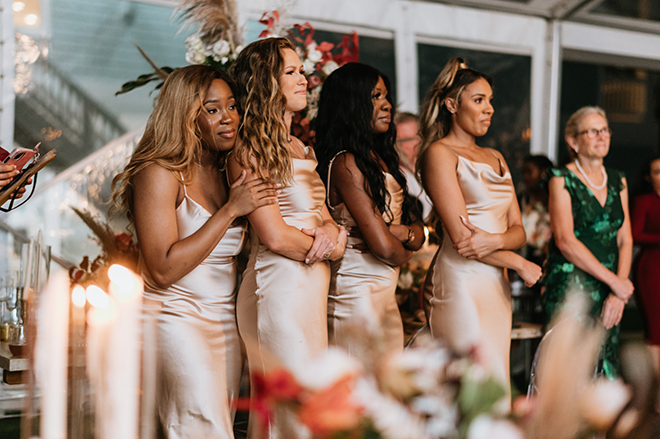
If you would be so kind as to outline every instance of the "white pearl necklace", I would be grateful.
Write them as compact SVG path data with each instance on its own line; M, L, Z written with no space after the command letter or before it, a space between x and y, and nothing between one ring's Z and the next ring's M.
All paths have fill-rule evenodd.
M578 159L576 159L575 162L577 168L584 178L590 187L596 190L600 190L606 187L608 181L608 177L604 166L601 165L601 170L603 177L603 181L601 185L595 185L589 178L582 167L581 167L580 163Z

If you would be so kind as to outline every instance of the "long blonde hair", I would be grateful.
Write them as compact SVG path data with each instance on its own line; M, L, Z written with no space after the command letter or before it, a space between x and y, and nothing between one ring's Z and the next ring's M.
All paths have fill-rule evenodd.
M282 51L287 48L295 51L293 44L285 38L269 38L253 42L242 50L230 70L237 83L237 102L243 116L239 129L239 139L233 153L238 163L249 168L261 178L269 178L274 181L283 183L290 182L292 178L292 163L291 154L288 144L289 134L284 118L286 107L286 99L281 90L279 81L283 68L283 58Z
M196 174L196 161L202 150L201 133L197 123L198 116L203 110L203 101L213 80L221 79L227 83L234 93L235 83L228 75L215 68L205 65L192 65L178 69L170 74L162 86L156 107L149 118L143 135L123 172L114 177L112 183L112 202L111 211L116 216L126 213L130 222L133 223L133 204L134 190L131 179L149 165L156 164L170 171L183 173L186 183L192 181Z
M420 134L422 141L418 155L418 163L422 163L423 155L429 146L447 135L451 127L452 115L445 104L447 98L455 99L458 108L461 103L461 94L466 87L479 79L485 79L492 87L492 80L489 76L469 68L463 59L458 57L450 60L439 74L425 98L420 110ZM418 172L423 167L419 166Z

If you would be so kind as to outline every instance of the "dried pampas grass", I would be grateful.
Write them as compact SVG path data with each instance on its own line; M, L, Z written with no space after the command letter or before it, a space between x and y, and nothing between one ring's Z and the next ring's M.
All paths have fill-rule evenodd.
M198 32L201 40L206 46L214 43L221 39L228 40L233 52L235 47L242 45L243 41L242 35L238 26L238 15L237 6L235 0L181 0L178 7L175 9L175 13L179 13L184 22L182 28L188 28L194 25L199 25Z

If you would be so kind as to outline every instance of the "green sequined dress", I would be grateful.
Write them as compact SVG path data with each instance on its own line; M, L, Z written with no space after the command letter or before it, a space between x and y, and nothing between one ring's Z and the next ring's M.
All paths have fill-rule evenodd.
M623 174L617 170L606 169L608 177L608 192L604 206L601 205L586 185L569 168L552 169L552 176L565 178L565 189L570 193L575 235L593 254L603 265L613 272L617 272L619 251L617 244L617 234L624 221L624 215L620 195L624 187L622 180ZM553 238L549 244L549 252L545 268L544 284L546 288L543 298L546 314L548 320L560 311L569 287L578 289L588 295L592 302L591 317L598 318L601 314L602 307L606 298L611 292L608 286L569 262L558 249ZM609 378L614 378L618 373L618 358L619 324L608 331L601 347L602 372Z

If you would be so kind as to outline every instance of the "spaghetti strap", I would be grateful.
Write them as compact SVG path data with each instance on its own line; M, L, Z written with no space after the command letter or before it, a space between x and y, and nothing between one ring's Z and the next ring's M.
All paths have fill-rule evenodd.
M182 184L183 182L184 195L187 199L187 196L188 198L186 185L185 183L185 179L183 174L180 170L179 173L181 178Z
M460 158L461 156L454 151L453 149L446 145L447 144L442 143L445 147L446 148L450 151L455 155Z
M343 150L335 154L335 155L330 161L328 165L327 181L326 190L326 203L329 208L329 209L334 210L334 207L331 205L330 200L330 190L331 184L330 186L331 176L331 171L334 160L340 155L347 152L347 150Z

